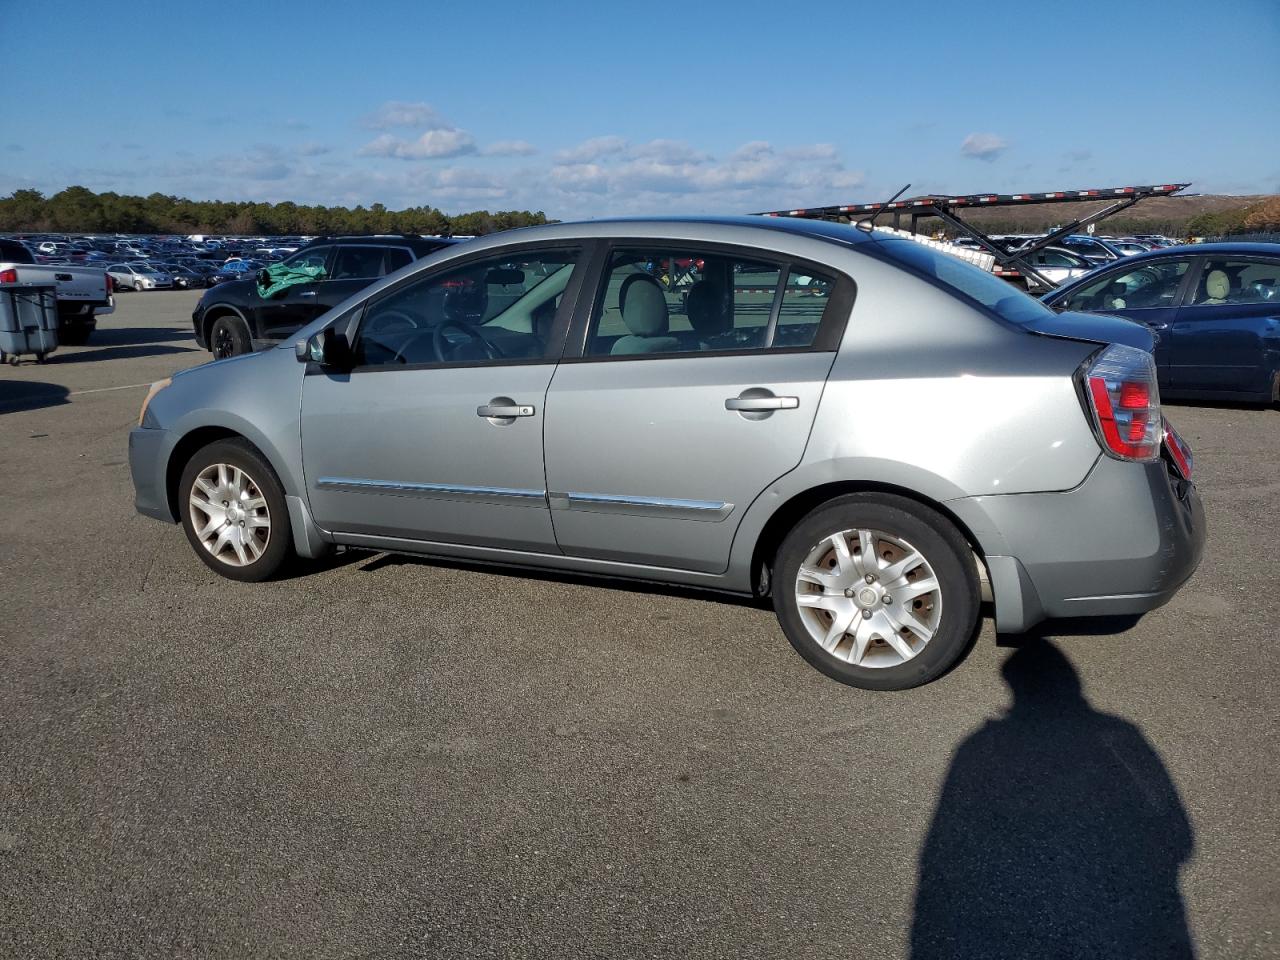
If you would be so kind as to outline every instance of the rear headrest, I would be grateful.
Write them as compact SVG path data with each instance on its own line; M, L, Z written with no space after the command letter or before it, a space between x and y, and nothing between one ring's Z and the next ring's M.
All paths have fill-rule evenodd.
M1205 286L1206 299L1225 299L1230 291L1230 278L1223 270L1212 270L1206 275Z
M669 312L662 286L652 276L642 273L637 273L628 277L623 283L619 292L619 307L625 325L632 335L643 337L653 337L667 334L669 327Z
M720 287L708 280L700 280L693 285L686 296L685 310L691 325L695 331L704 337L716 336L727 331L731 325L731 319L724 294Z

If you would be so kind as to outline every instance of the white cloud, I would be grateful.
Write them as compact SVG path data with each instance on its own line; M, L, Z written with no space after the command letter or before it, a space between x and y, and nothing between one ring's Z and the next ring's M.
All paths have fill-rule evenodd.
M962 143L960 149L962 155L976 159L987 161L992 161L1007 149L1010 143L1002 137L993 133L970 133Z
M573 163L588 162L607 156L623 152L628 147L628 142L620 136L601 136L586 140L572 148L558 152L556 156L557 161Z
M538 152L536 147L524 140L499 140L488 145L482 152L487 155L494 156L525 156L532 155Z
M850 199L832 194L854 189L865 181L862 173L845 169L835 148L825 144L801 145L779 149L766 141L751 141L719 160L681 141L659 140L634 146L608 138L599 138L559 154L542 182L525 182L526 189L543 191L535 205L561 216L579 215L586 210L615 213L672 212L691 209L739 212L817 202L835 202ZM542 199L549 192L554 201ZM577 158L591 156L590 162Z
M363 118L362 125L369 129L384 130L399 127L415 127L432 128L447 126L434 108L424 102L387 101L376 110Z
M414 140L405 140L390 134L381 135L357 151L363 156L388 157L407 160L436 159L447 158L476 153L477 146L471 134L463 130L449 128L429 129Z

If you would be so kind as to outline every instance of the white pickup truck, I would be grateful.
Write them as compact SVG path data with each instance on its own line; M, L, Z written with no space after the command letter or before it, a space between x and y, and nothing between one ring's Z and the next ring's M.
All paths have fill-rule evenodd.
M37 264L31 251L18 241L0 238L0 286L15 283L55 283L59 320L59 342L68 345L83 345L96 327L97 317L114 311L114 287L104 268L55 264Z

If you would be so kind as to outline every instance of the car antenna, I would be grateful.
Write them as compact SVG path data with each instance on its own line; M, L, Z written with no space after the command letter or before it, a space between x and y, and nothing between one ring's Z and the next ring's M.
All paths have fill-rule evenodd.
M872 232L876 218L887 209L888 205L896 201L912 185L909 183L905 185L887 201L868 219L864 219L857 222L856 226L861 229L867 232Z

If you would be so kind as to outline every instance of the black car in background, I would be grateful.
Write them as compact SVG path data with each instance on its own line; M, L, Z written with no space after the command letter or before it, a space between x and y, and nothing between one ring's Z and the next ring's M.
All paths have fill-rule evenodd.
M1280 245L1269 243L1225 242L1170 247L1130 256L1059 287L1042 298L1052 308L1080 313L1108 313L1143 323L1157 335L1155 354L1160 394L1172 398L1280 403Z
M353 236L319 238L285 259L283 264L323 266L325 279L293 286L265 301L257 291L256 271L246 278L222 282L207 291L192 314L196 341L219 358L245 353L282 340L372 282L457 240L411 236Z

